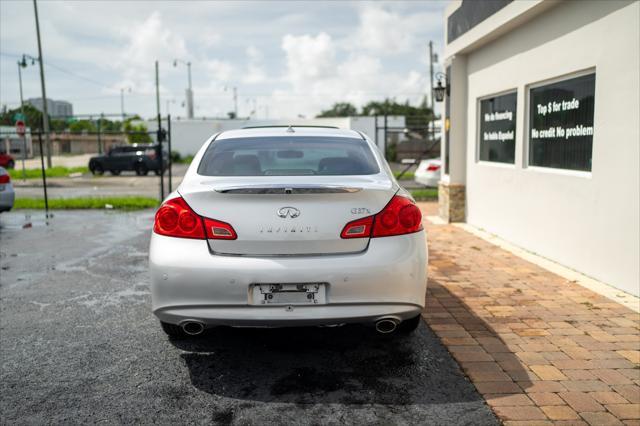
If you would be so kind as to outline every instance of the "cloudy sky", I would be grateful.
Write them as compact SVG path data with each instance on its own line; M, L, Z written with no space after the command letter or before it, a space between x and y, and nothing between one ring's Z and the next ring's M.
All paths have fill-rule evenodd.
M337 101L348 101L358 105L387 96L417 104L428 88L428 41L433 40L438 54L442 47L442 17L446 2L435 1L383 2L309 2L295 1L273 2L79 2L40 1L39 10L48 98L72 101L75 114L100 113L120 113L120 89L125 87L125 111L146 116L155 115L154 60L160 61L161 111L184 116L183 101L188 72L184 65L172 66L175 58L192 62L196 116L223 116L233 109L232 87L237 87L239 116L247 116L254 110L258 118L312 116ZM33 2L2 0L0 4L0 105L19 106L18 75L16 61L24 53L37 57ZM37 65L23 69L24 98L41 96Z

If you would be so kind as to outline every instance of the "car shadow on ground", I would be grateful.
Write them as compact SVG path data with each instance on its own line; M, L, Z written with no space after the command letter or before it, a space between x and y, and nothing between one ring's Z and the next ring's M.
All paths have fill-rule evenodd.
M371 329L355 325L336 328L241 329L217 328L196 339L172 340L173 345L187 352L181 355L189 371L192 384L200 390L215 395L244 400L306 404L340 403L345 404L423 405L477 401L481 398L462 374L458 366L424 322L413 335L400 335L392 337L378 335Z

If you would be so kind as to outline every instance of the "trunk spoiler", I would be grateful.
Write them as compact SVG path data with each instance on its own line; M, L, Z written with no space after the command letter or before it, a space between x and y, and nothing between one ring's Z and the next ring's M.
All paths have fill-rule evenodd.
M252 185L230 186L214 188L216 192L230 194L316 194L339 193L353 193L361 191L362 188L331 185L305 185L301 184L295 185L289 185L276 184L272 185Z

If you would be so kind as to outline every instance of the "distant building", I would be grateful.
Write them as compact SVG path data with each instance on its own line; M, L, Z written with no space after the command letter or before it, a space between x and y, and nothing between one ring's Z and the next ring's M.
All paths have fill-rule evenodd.
M71 103L66 101L47 99L47 107L49 116L53 118L62 118L69 117L73 115L73 107ZM29 98L26 102L42 112L43 108L42 98Z
M7 153L12 155L17 159L22 158L26 147L26 158L30 158L33 157L33 153L31 129L27 128L25 138L23 138L16 133L14 126L0 126L0 153Z
M295 125L310 125L333 126L346 129L350 129L363 132L375 142L381 152L385 153L385 134L383 117L364 116L358 117L315 118L303 119L278 119L260 120L238 119L199 119L171 120L172 140L172 150L177 151L183 156L194 155L211 136L222 131L242 128L248 126ZM386 125L390 129L405 128L405 116L388 116ZM154 132L157 128L157 120L150 120L145 123L149 131ZM400 142L405 135L397 135L395 142ZM162 127L167 127L165 122Z

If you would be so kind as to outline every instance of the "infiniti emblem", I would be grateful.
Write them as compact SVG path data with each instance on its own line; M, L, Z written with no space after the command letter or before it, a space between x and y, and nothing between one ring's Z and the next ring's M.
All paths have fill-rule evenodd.
M291 219L296 218L300 216L300 212L297 208L293 207L285 206L277 210L277 215L282 218L286 218L288 217L293 218Z

